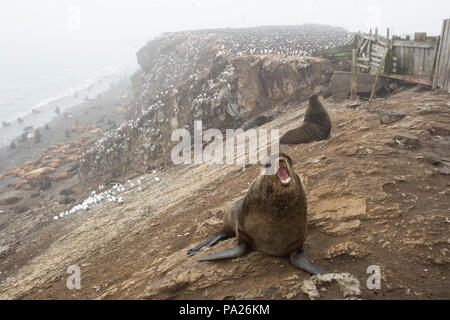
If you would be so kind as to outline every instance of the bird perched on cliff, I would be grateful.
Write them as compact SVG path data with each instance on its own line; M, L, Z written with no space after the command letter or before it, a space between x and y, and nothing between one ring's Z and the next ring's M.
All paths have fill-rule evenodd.
M18 119L17 119L20 124L22 124L24 121L24 119L19 116Z
M41 112L40 111L33 108L32 109L33 114L37 114Z
M3 127L7 127L11 126L11 123L4 121L2 121L2 123Z

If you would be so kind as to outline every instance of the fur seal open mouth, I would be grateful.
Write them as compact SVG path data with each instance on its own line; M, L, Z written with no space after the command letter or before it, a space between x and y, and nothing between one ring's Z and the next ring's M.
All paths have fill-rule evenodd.
M286 165L287 164L283 161L280 161L279 167L278 169L277 176L282 184L284 185L288 185L290 183L291 179L288 172Z

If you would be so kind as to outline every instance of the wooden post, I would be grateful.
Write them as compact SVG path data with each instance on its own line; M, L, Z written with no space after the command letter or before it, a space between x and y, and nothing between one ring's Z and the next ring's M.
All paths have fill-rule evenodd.
M441 47L444 43L444 36L446 24L446 20L444 20L441 33L438 47L438 51L436 59L435 71L434 71L432 88L434 91L437 87L437 84L439 80L439 68L441 64L440 62L441 58L441 51L446 49Z
M436 72L438 52L440 40L440 36L437 36L435 42L433 56L430 79L432 82L432 89L434 90L436 87L435 78L435 74Z
M357 82L357 51L358 50L354 49L352 51L352 70L351 89L351 100L356 100Z
M370 96L370 100L372 100L375 96L376 86L380 76L385 64L385 62L387 55L390 50L390 48L388 47L383 55L383 57L380 63L376 76L374 83L372 87L372 91Z
M386 40L389 41L390 34L390 30L388 27L387 29Z

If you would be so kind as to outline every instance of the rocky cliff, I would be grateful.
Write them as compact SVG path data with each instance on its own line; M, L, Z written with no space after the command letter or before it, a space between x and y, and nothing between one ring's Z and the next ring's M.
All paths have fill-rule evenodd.
M312 25L291 27L266 27L243 29L208 30L164 34L150 42L136 54L140 68L132 77L134 96L133 105L135 114L133 119L116 130L108 132L94 145L84 153L81 171L85 177L103 176L113 177L122 173L124 169L147 169L158 166L166 160L174 143L170 141L172 130L184 127L192 132L194 120L202 120L204 128L239 128L245 121L263 113L277 113L280 107L301 102L319 85L328 81L334 71L342 67L339 63L312 56L315 52L340 44L347 39L348 34L344 29Z

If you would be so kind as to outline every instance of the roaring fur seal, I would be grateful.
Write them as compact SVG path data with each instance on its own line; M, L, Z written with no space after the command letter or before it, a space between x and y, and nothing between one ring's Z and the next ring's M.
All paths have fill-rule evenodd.
M294 266L311 274L322 274L327 273L311 262L303 252L303 245L307 236L307 202L305 192L298 176L293 169L291 157L281 152L279 158L274 160L279 162L277 174L271 175L261 175L253 181L245 197L231 204L225 211L223 230L188 251L188 256L192 256L205 246L212 246L221 240L236 236L238 245L233 249L221 251L202 258L197 261L211 261L234 258L244 255L248 249L273 256L289 256L291 262ZM267 162L266 167L270 167L271 163Z
M309 143L315 141L320 141L328 138L331 130L331 120L326 110L321 103L317 95L312 95L309 99L309 105L305 112L303 124L297 128L289 131L280 138L280 144L300 144Z

